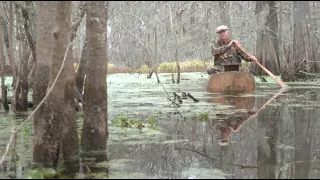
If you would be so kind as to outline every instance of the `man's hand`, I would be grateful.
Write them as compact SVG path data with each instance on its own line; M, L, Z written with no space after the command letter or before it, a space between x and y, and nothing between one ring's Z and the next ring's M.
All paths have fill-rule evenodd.
M236 47L240 46L240 43L238 41L234 40L232 40L235 46L238 46Z
M240 44L238 41L234 40L232 40L228 45L229 48L233 46L239 46Z
M250 59L254 62L258 61L257 60L255 56L251 55L250 54Z

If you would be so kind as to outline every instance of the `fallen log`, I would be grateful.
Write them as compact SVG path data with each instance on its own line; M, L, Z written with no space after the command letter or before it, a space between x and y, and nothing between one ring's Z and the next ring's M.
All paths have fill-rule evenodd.
M181 98L177 93L173 92L174 96L174 101L176 98L176 96L180 104L182 104L182 99Z
M194 102L199 102L199 99L194 98L190 93L187 93L187 96L194 100Z
M182 99L187 99L187 97L186 92L182 92Z

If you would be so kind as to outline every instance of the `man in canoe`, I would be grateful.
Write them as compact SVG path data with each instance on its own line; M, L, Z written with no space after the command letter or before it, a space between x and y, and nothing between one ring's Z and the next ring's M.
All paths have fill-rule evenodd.
M257 112L251 110L246 113L241 112L235 113L231 115L225 115L227 116L223 118L223 116L226 116L222 114L217 114L217 116L221 117L224 119L219 121L214 125L216 129L220 131L220 134L218 138L218 144L222 146L226 146L229 145L230 141L230 135L231 131L234 132L239 132L242 126L245 122L246 121L258 115Z
M250 62L257 61L256 57L252 55L248 55L243 52L239 49L238 48L239 42L235 40L231 40L230 41L228 32L229 28L226 26L222 25L218 27L217 26L216 33L218 34L219 38L216 42L213 43L212 48L212 54L214 57L214 64L213 68L212 66L207 68L207 72L210 76L210 74L214 74L220 72L224 71L223 70L222 66L225 65L241 65L241 59L246 60L244 61Z

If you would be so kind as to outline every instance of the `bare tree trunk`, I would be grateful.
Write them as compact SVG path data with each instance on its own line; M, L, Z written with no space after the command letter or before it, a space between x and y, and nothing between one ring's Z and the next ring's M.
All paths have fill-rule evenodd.
M28 79L28 86L31 87L33 83L32 80L35 70L36 54L36 41L32 36L32 32L31 34L32 29L31 28L33 22L34 24L34 21L32 21L33 17L31 16L33 16L31 12L33 8L33 3L30 1L26 1L25 3L25 7L20 3L16 1L15 4L17 8L21 9L21 11L23 19L23 23L24 29L28 43L32 53L32 59L29 59L28 62L28 72L29 70Z
M170 29L169 31L169 26L167 26L166 31L166 59L169 59L169 55L168 44L168 39L169 33ZM171 80L173 84L175 83L174 74L172 71L171 76Z
M148 78L152 78L152 77L154 70L154 66L153 59L151 58L154 58L150 56L150 58L148 62L146 63L148 67L149 71L147 77ZM146 48L149 48L147 49L146 50L148 54L148 50L151 49L150 46L151 42L150 33L148 33L147 36L148 42L147 40Z
M312 73L320 71L320 62L319 64L320 49L316 50L317 44L315 35L312 30L311 21L310 5L309 2L299 1L294 1L292 8L293 15L291 21L292 26L293 24L293 35L292 37L293 41L293 45L289 46L290 52L289 50L290 55L288 59L288 66L286 70L282 75L283 80L287 81L306 80L308 77L304 74L298 72L301 71Z
M67 55L67 59L65 63L64 68L62 75L65 80L65 87L63 88L65 92L64 97L63 127L62 138L62 154L64 160L69 160L73 161L78 160L79 150L79 143L77 127L76 120L76 101L75 103L76 93L75 91L76 87L76 74L74 70L73 63L73 54L71 50L71 45ZM70 9L71 12L71 8Z
M65 78L65 84L64 107L63 120L64 128L62 134L62 154L64 160L73 161L77 161L79 153L79 143L77 127L76 120L76 104L75 100L76 96L76 73L73 64L74 65L72 48L70 47L66 57L67 59L64 67L62 76ZM75 19L73 21L71 28L71 34L69 30L69 37L71 43L75 37L75 32L76 32L85 13L84 6L86 2L80 2L80 7ZM71 7L72 3L70 3L68 9L65 10L67 17L71 17ZM67 29L70 30L69 28L70 20L68 25L67 21L66 23Z
M278 62L279 60L279 66L280 72L281 74L284 69L285 69L286 63L284 51L284 45L282 35L283 37L283 32L282 34L283 28L283 2L281 1L279 1L280 5L279 12L280 10L279 15L279 22L278 39L279 39L278 43L279 51L279 57Z
M155 43L154 41L155 45L154 48L155 48L154 50L155 62L152 61L153 70L155 73L157 80L158 83L160 83L160 80L157 72L158 66L158 62L159 58L158 51L159 46L158 37L158 29L156 24L155 26L154 31L155 39ZM155 5L155 7L154 14L156 20L157 13L157 9Z
M257 46L257 52L256 52L258 60L263 61L260 63L273 73L276 74L280 74L279 63L278 56L279 58L278 41L277 42L278 34L278 15L276 7L276 1L256 1L256 9L257 21L264 21L264 24L261 24L262 28L258 29ZM255 65L253 66L255 69L254 71L261 75L263 72L261 68ZM266 15L265 9L268 5L270 11Z
M10 1L9 4L9 46L10 56L9 54L10 59L10 63L11 71L13 79L13 85L15 85L17 76L17 70L16 65L14 60L13 43L13 1Z
M71 1L64 2L59 0L54 8L56 9L55 20L53 32L53 35L50 72L47 92L52 85L53 87L47 99L47 104L44 104L44 110L45 118L41 123L44 131L39 136L40 142L37 144L39 148L37 149L38 157L36 162L41 164L46 167L52 167L57 168L60 156L65 160L76 160L79 153L78 135L76 123L75 104L75 73L73 67L73 63L72 52L68 50L71 48L69 35L71 18ZM64 67L59 75L61 66ZM56 82L55 83L56 76L59 76Z
M31 54L29 53L27 40L24 34L22 34L22 28L20 25L19 31L21 39L20 38L20 43L22 43L22 44L19 49L23 52L20 56L20 64L18 68L19 68L17 82L16 82L14 98L13 109L15 111L27 111L28 109L28 76L29 72L28 67L28 60L30 56L31 58Z
M36 13L37 39L37 45L36 49L37 59L35 66L34 82L33 87L33 102L35 107L37 107L41 100L44 98L48 84L49 78L49 63L52 56L52 48L53 40L52 31L54 27L54 24L56 8L55 9L56 2L52 1L43 2L39 1L40 2L35 2ZM42 139L43 133L43 129L47 126L51 127L51 124L45 125L46 118L45 115L45 107L47 102L45 102L34 115L34 142L33 157L33 161L37 163L42 163L46 161L45 156L43 149L45 148L44 143Z
M180 82L180 72L181 68L180 70L179 59L179 54L178 47L175 52L175 56L177 68L177 84L181 83Z
M26 111L28 108L28 80L27 78L29 73L28 68L28 61L29 55L28 44L26 36L23 30L22 24L20 23L16 23L17 36L16 40L17 38L19 45L19 62L17 65L17 80L15 84L14 91L14 95L12 104L13 108L13 111ZM19 8L18 3L16 3L15 13L17 18L15 19L20 20L22 15L18 8Z
M240 30L239 41L242 43L240 44L244 44L246 42L244 41L245 37L244 31L245 29L245 24L247 20L247 12L245 15L244 13L241 17L241 24L242 28ZM243 11L245 8L245 4L243 3L239 8L241 13L242 11L243 13Z
M48 86L48 90L52 85L53 87L47 99L48 104L46 104L44 113L46 117L43 122L43 133L39 136L42 141L38 144L43 147L39 149L41 156L40 163L47 167L57 167L61 152L65 160L73 159L78 153L78 139L75 121L75 107L74 96L75 92L74 89L75 85L74 72L72 64L72 55L69 50L70 46L69 42L70 40L69 36L71 16L71 1L64 2L60 1L52 8L56 8L55 25L53 32L53 41L50 72ZM58 73L62 65L63 69L61 75ZM57 76L59 76L56 82L53 82ZM65 65L63 64L66 57L67 59Z
M289 45L288 50L289 48L289 53L290 53L288 57L288 67L289 71L293 71L294 70L294 66L293 55L294 50L293 47L294 49L293 43L294 35L293 37L294 31L294 13L291 13L290 20L290 28L291 32L290 30L289 43L290 41ZM291 4L291 12L294 12L295 10L295 6L293 2Z
M107 16L104 7L104 2L102 1L97 2L87 1L86 4L86 32L87 36L89 57L88 62L88 72L85 85L85 100L86 104L84 108L84 123L83 125L81 143L82 155L87 156L92 156L97 158L96 160L102 161L106 159L106 151L108 134L107 113L107 87L106 83L107 73L107 43L106 28Z
M158 56L156 51L157 45L157 35L156 28L155 26L154 33L155 36L154 53L152 57L149 50L152 48L150 48L151 40L150 33L148 33L148 42L146 46L147 49L146 50L149 55L147 56L149 56L149 60L146 64L148 65L150 70L147 76L147 78L151 78L153 74L154 73L155 73L157 80L158 83L160 83L160 81L157 71L158 63L153 61L155 60L153 59L157 60L157 56Z
M180 72L179 57L179 47L177 35L174 31L173 27L172 16L171 7L169 10L170 14L170 18L171 30L174 35L175 39L176 49L175 53L175 57L177 68L177 84L181 83L180 82ZM181 19L181 15L182 13L181 11L178 15L180 16L179 19Z
M179 61L182 57L182 49L183 49L182 47L183 33L182 16L183 11L181 10L179 14L179 35L180 33L179 43L177 43L177 48L180 48L176 50L176 54L177 68L178 73L177 74L177 84L181 83L180 82L181 76L180 77L181 70L180 66Z
M0 67L1 81L1 85L2 103L5 110L6 111L10 110L9 109L8 103L7 101L5 81L5 64L4 47L4 38L3 40L4 34L4 20L2 16L0 16Z
M30 16L29 10L30 11L32 4L32 2L31 1L27 1L25 2L26 8L20 7L21 9L22 14L24 21L23 23L25 32L28 42L29 45L32 53L32 56L35 63L36 61L36 43L34 39L32 37L30 30L29 24L31 20L29 16Z
M157 26L155 25L154 31L155 35L154 33L155 37L155 44L154 51L155 61L157 62L153 63L152 67L153 69L153 70L155 73L157 80L158 83L160 83L160 80L157 72L158 62L157 64L158 60L158 57L159 59L158 54L158 39Z
M300 70L311 72L315 72L320 70L319 59L315 58L315 48L316 46L315 37L310 26L311 26L310 5L308 1L294 1L294 7L295 11L293 12L294 16L294 20L295 26L294 25L293 46L293 50L294 48L293 55L294 69L297 69L295 74Z

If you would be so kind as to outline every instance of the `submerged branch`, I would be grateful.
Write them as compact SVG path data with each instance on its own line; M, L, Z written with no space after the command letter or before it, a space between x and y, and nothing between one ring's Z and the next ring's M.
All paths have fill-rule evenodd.
M301 73L313 76L320 77L320 74L312 73L305 72L303 71L299 71L299 73Z
M17 133L17 130L15 129L14 128L8 143L6 147L6 150L1 159L0 164L1 166L10 148L10 146L12 143L16 133Z
M187 96L194 100L194 102L199 102L199 99L194 98L190 93L187 93Z

